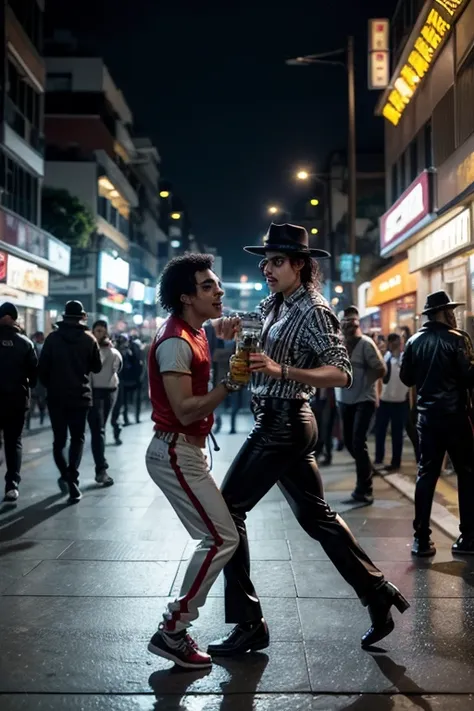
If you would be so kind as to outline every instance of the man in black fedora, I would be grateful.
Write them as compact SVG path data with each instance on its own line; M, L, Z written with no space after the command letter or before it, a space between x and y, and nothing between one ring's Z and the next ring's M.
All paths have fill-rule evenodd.
M317 440L317 427L309 402L318 388L350 386L352 379L351 365L342 337L338 320L319 291L319 269L315 260L330 257L326 251L309 248L308 234L303 227L288 224L278 225L272 224L262 246L246 247L247 252L261 256L260 268L272 294L260 304L263 328L261 338L264 352L250 354L255 425L227 474L222 486L222 493L234 520L239 536L238 548L224 569L226 622L237 625L227 637L208 646L210 656L228 656L268 647L269 633L258 597L250 577L249 547L245 522L247 515L277 483L302 528L321 545L341 575L354 589L363 604L369 608L372 624L362 639L362 647L368 647L386 636L395 628L390 609L394 605L403 613L409 606L399 591L387 581L360 546L345 523L327 504L314 453Z
M464 304L452 301L446 292L440 291L428 295L423 314L429 318L419 332L409 339L405 348L399 377L406 386L417 388L417 428L419 436L419 452L418 473L415 496L415 538L412 550L413 555L427 557L436 554L436 549L431 539L430 518L435 488L446 452L449 454L458 477L458 490L460 517L460 535L452 548L454 554L474 554L474 440L470 409L471 405L470 392L474 385L474 352L470 336L456 327L455 308Z
M70 301L66 303L62 321L57 324L57 329L49 334L42 349L39 362L39 378L47 390L48 407L54 436L53 447L53 456L60 473L58 484L63 493L69 493L69 503L76 503L82 498L79 486L79 468L84 447L86 423L89 409L92 405L92 391L89 377L91 373L99 373L102 366L100 352L97 341L85 323L87 316L80 301ZM68 431L70 435L69 459L65 458L64 451L67 443Z

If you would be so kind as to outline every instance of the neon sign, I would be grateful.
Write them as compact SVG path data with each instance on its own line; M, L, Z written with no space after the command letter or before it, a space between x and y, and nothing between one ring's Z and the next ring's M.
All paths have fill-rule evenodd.
M435 0L420 33L416 39L406 61L394 82L382 111L383 116L395 126L399 123L405 109L412 99L422 80L439 54L440 48L450 33L453 23L463 8L466 0Z

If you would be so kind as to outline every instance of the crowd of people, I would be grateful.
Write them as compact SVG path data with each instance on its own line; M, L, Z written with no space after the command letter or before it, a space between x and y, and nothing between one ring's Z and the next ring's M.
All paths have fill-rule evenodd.
M243 367L230 345L242 325L239 317L223 317L223 288L213 269L213 256L191 253L171 260L162 273L159 290L161 307L170 314L158 331L148 354L148 381L154 432L145 456L146 468L191 536L199 542L187 565L179 595L165 606L161 623L148 644L149 651L186 668L209 668L213 657L227 657L268 647L271 635L251 576L246 517L276 483L305 533L320 543L327 556L370 613L370 626L360 642L367 650L394 630L393 607L404 613L411 605L362 549L346 522L327 504L316 457L331 463L334 426L340 421L340 439L355 461L356 481L352 499L366 506L373 503L373 477L376 470L395 471L401 464L404 429L410 434L418 463L415 508L413 555L430 556L437 552L431 539L430 518L434 489L447 451L459 477L461 533L452 550L458 554L474 554L474 445L470 393L474 386L474 351L469 336L456 328L455 304L444 291L429 295L424 311L428 322L413 336L405 332L388 336L384 355L374 339L362 333L357 308L346 308L341 324L320 293L318 260L329 256L326 251L310 248L308 233L302 226L271 224L263 244L244 248L261 259L260 268L271 295L260 303L260 346L249 350ZM125 419L142 371L126 360L134 352L133 343L123 337L112 346L105 321L97 321L89 332L81 302L70 301L56 329L38 347L18 329L16 308L10 303L0 306L0 428L4 434L7 463L6 499L16 502L20 480L21 436L31 387L43 386L53 429L53 455L60 474L59 485L73 504L80 500L79 473L87 419L91 428L97 483L102 486L113 484L105 457L105 423L110 412L117 442L120 434L114 408L125 408ZM248 384L252 394L253 428L230 467L219 490L212 476L204 451L226 400L242 393ZM235 625L231 632L203 650L188 633L221 570L225 577L225 619ZM376 461L370 459L366 438L375 425ZM389 424L392 429L392 457L385 466L385 440ZM213 339L225 353L216 360ZM417 413L417 436L413 429L413 403ZM69 431L70 443L67 458L64 452ZM134 400L136 420L141 414Z
M69 301L65 307L63 318L46 338L39 331L29 340L18 325L18 312L14 304L6 302L0 306L0 429L2 433L6 464L4 501L13 502L18 500L21 477L23 428L30 426L32 414L37 406L41 425L48 412L53 433L53 457L59 472L58 484L62 493L69 496L70 504L82 499L79 484L79 468L83 453L87 422L91 432L91 447L95 465L95 480L98 485L111 486L114 482L108 471L109 467L105 454L106 425L110 414L116 444L120 446L122 426L130 425L129 408L133 407L136 423L140 421L143 376L145 372L143 347L138 338L122 333L112 340L105 320L96 320L90 332L87 325L87 316L80 301ZM66 452L68 435L71 441Z

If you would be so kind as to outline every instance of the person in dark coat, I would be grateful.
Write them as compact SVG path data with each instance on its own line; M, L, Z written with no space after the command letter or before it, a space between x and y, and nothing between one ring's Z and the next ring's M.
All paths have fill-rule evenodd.
M69 503L76 503L82 496L79 487L79 468L83 452L87 417L89 409L92 405L92 391L90 381L90 373L99 373L102 366L99 347L97 341L84 322L88 318L80 301L69 301L66 305L62 321L57 324L57 329L47 337L42 350L39 363L39 378L46 388L49 413L54 435L53 454L56 465L60 473L58 484L63 493L69 493ZM67 461L64 454L69 431L70 437L70 447Z
M458 478L458 493L460 517L460 536L451 548L453 553L463 555L474 555L474 437L471 413L471 392L474 386L474 349L469 335L457 328L454 309L462 303L452 301L446 292L438 291L428 296L423 314L428 316L428 320L422 327L406 344L400 371L400 379L408 387L417 389L417 426L419 438L418 474L416 483L413 555L423 557L435 555L436 549L431 537L430 521L432 505L436 486L446 453L450 456Z
M19 493L20 474L22 459L22 433L30 400L30 390L35 386L37 378L37 358L33 344L26 336L22 335L19 327L16 322L18 318L18 311L14 304L5 301L0 307L0 429L3 433L5 456L7 469L5 477L5 501L14 502L18 499Z

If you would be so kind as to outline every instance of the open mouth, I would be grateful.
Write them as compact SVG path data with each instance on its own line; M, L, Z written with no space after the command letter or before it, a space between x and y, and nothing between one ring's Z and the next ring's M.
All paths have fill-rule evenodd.
M213 303L214 308L218 309L222 309L223 307L223 306L222 302L217 302Z
M267 281L268 285L272 285L277 283L277 280L269 278L267 278Z

